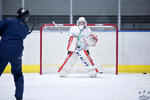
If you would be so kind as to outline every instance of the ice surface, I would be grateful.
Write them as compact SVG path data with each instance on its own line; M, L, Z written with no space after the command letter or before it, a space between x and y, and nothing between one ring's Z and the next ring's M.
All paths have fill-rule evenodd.
M29 74L25 73L24 76L25 83L24 98L23 100L140 100L139 97L139 91L150 91L150 74L121 74L117 75L107 74L99 74L97 78L91 78L86 74L72 74L70 75L66 78L61 78L56 74L46 74L42 75L36 74ZM13 80L13 76L10 74L3 74L0 78L0 100L15 100L14 95L14 91L15 89Z

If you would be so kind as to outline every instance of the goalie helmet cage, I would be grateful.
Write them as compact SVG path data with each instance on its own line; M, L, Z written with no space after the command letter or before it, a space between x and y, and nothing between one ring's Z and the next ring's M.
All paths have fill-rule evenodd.
M55 28L54 32L55 30L55 32L57 31L61 36L64 35L60 33L63 33L61 32L66 30L64 29L63 31L63 28L67 27L71 28L69 27L76 26L76 24L57 24L57 26L53 24L43 24L40 29L40 75L44 74L43 73L43 60L44 60L42 56L43 56L43 47L44 49L43 44L43 39L44 41L43 36L44 32L42 31L48 30L48 27L53 28L51 29ZM115 73L117 76L118 72L118 29L116 25L114 24L87 24L87 27L101 27L104 29L102 30L106 30L103 28L113 27L112 28L114 29L115 33L115 51L114 49L115 53L115 59L114 57L115 61L114 63L115 67ZM67 51L66 47L65 50ZM61 61L62 63L64 62L62 61ZM46 56L48 56L47 54ZM96 28L95 29L96 31Z

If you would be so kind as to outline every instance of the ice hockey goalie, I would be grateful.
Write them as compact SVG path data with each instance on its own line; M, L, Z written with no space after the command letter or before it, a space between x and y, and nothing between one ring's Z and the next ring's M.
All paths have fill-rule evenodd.
M73 26L70 28L69 35L70 33L69 37L68 46L67 48L68 52L68 56L65 60L61 67L60 67L58 71L60 75L60 77L66 77L70 72L73 67L78 60L79 60L83 63L84 67L88 69L88 75L93 78L95 78L97 76L98 70L96 66L95 67L92 59L91 59L89 50L89 46L93 46L93 48L96 44L98 40L96 35L92 34L91 35L91 31L90 28L87 27L87 23L84 17L80 17L77 22L77 26Z

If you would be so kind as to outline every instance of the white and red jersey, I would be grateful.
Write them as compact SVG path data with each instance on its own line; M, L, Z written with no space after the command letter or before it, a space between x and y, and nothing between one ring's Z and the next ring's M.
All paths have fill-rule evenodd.
M69 37L72 36L77 38L78 39L77 44L77 46L81 46L83 48L87 50L88 48L87 44L85 43L84 39L90 36L91 32L91 29L87 27L86 27L82 30L80 30L78 26L73 26L72 28L71 26L69 33Z

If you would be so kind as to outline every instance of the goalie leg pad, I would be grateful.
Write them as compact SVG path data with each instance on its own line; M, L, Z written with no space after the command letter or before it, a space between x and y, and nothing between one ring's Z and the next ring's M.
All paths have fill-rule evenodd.
M91 69L90 71L89 69L88 75L92 78L96 78L97 76L97 71L96 73L95 69Z
M91 58L88 54L86 50L85 49L81 51L77 51L75 52L77 56L80 60L81 62L82 60L82 64L83 63L86 68L87 66L87 69L92 70L90 69L95 69L95 70L98 74L98 70L96 66L94 66L93 60Z
M85 49L84 48L84 53L86 56L86 57L89 61L91 65L95 67L95 71L98 73L99 72L97 68L98 67L93 65L95 65L93 61Z
M65 61L59 69L58 71L60 75L60 77L66 77L70 72L74 65L77 61L78 59L76 55L72 52L71 52L68 57L67 57Z
M68 70L62 69L59 73L60 77L65 77L69 74L70 70Z

